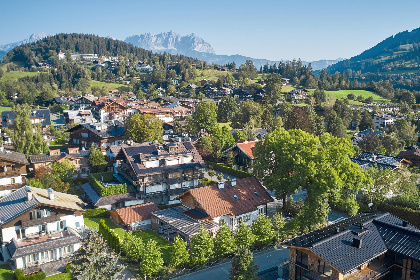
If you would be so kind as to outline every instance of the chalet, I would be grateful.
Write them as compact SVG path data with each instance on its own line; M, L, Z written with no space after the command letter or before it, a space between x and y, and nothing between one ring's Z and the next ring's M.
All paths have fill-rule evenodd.
M242 101L249 100L254 100L254 96L250 91L241 89L242 90L240 90L234 94L234 97Z
M371 279L420 279L420 230L407 222L389 213L382 214L372 213L361 213L331 225L300 236L283 243L282 246L289 248L290 254L288 265L288 279L308 280L319 279L333 279L348 280Z
M69 138L69 145L72 147L77 147L80 149L84 148L89 149L93 143L97 147L98 147L104 152L108 146L114 145L122 143L124 134L124 127L120 122L115 125L97 123L99 124L80 124L66 131L70 133Z
M182 142L178 143L165 144L167 145L143 143L138 146L122 146L116 157L116 166L117 172L136 188L137 197L146 201L152 201L157 204L164 203L177 203L176 197L185 190L199 186L200 169L204 167L204 163L201 157L191 142Z
M103 122L115 120L124 121L128 116L128 109L126 106L115 100L105 99L100 99L98 100L94 100L91 105L92 109L92 114L99 122Z
M60 50L58 54L57 55L58 59L60 60L65 59L65 53L64 53Z
M84 95L86 96L76 97L72 98L70 102L70 109L73 110L83 110L88 109L91 105L91 104L95 99L95 97L91 95Z
M41 169L39 168L51 166L55 162L59 162L64 160L68 160L74 166L76 171L79 176L83 177L87 177L90 173L89 160L90 150L79 150L79 148L68 148L67 152L62 152L59 150L50 150L48 154L30 155L29 158L30 164L30 168L34 173Z
M364 170L366 170L371 167L375 166L379 169L383 170L384 169L389 169L394 170L402 166L403 163L407 164L411 163L402 158L384 155L371 153L369 152L361 152L360 154L350 160L356 163Z
M43 127L49 127L51 123L50 114L50 110L48 109L32 109L29 116L32 124L34 124L41 123ZM9 126L14 124L14 121L16 117L16 115L14 111L3 111L1 112L2 122L2 127L5 128L9 127Z
M22 269L26 273L41 271L44 263L56 261L64 264L63 259L69 259L75 251L79 249L81 241L80 233L84 227L84 222L82 214L84 211L80 206L84 204L77 196L56 192L51 189L48 190L25 186L6 196L0 199L0 223L1 241L0 260L9 263L14 268Z
M308 91L306 89L300 88L296 88L289 92L288 91L288 96L292 99L297 100L302 99L306 99L308 96Z
M389 126L393 125L396 119L392 116L388 114L375 114L374 117L374 123L376 128L379 129L383 129L388 127Z
M63 114L68 124L77 124L82 123L80 124L90 123L94 123L97 121L96 120L91 111L92 110L65 110L64 109Z
M151 226L151 213L160 210L153 202L148 203L126 207L121 208L110 211L110 215L112 220L130 230L135 230Z
M236 165L241 169L250 171L252 169L254 158L253 152L255 148L255 144L259 141L245 141L241 142L236 143L236 144L222 153L226 155L229 151L232 151L234 155L234 160Z
M25 176L27 175L27 167L29 163L24 154L7 150L0 146L0 197L1 197L10 193L15 189L20 188L26 180Z
M290 79L285 78L281 78L281 81L282 85L286 85L290 83Z
M154 68L151 66L147 64L139 64L136 68L135 67L136 71L143 73L148 73L153 72Z
M192 210L184 214L195 220L206 220L218 225L227 224L233 231L242 220L249 225L256 220L259 215L267 213L267 203L272 202L273 199L259 181L254 177L247 177L249 178L235 179L229 182L222 181L216 184L188 190L178 197L181 201L182 205Z

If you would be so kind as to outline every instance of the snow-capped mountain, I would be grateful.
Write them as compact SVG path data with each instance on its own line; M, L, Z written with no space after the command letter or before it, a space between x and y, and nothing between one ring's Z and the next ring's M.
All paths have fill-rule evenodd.
M210 44L206 42L201 38L193 34L182 36L172 31L168 32L164 32L156 35L149 33L144 34L140 35L134 35L126 38L124 42L133 44L133 45L149 50L157 52L166 52L171 54L175 54L190 55L196 52L201 52L215 54L213 49Z
M0 45L0 51L6 52L6 53L15 47L23 44L32 43L42 39L48 36L46 33L42 32L40 33L35 33L31 35L30 36L30 37L18 42L10 43L4 45Z

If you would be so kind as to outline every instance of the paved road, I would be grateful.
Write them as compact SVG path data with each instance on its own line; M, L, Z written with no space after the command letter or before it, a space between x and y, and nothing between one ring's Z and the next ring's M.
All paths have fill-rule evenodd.
M289 258L289 250L284 248L277 249L271 249L258 253L254 254L254 263L259 266L259 271L263 271L275 267L283 262L284 260ZM231 262L228 262L215 266L179 277L172 279L183 280L209 280L213 279L222 280L229 280L229 272L231 268Z

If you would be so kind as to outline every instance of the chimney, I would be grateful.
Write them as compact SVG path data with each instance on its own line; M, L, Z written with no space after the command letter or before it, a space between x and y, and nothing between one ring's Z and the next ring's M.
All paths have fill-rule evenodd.
M236 186L236 178L235 178L231 180L231 185L232 187Z
M224 185L225 181L220 181L218 184L218 188L220 189L224 189Z
M46 191L48 191L48 197L50 200L54 200L54 190L50 188Z
M28 186L26 186L25 189L27 193L27 200L30 201L33 199L33 193L31 192L31 188Z
M402 226L405 227L409 226L408 225L408 221L404 220L402 222Z
M361 248L362 244L362 240L358 238L353 238L352 246L357 248Z

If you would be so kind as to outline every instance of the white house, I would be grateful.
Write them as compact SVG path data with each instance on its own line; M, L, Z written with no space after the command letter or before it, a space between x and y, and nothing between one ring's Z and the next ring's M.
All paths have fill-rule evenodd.
M396 119L392 116L388 114L375 114L374 117L374 123L376 128L378 129L385 128L388 126L393 125Z
M8 263L14 268L22 269L25 273L29 273L42 270L42 264L49 262L61 260L70 257L73 253L79 249L81 238L80 233L84 230L83 210L80 206L84 204L77 196L56 192L51 189L46 190L28 186L25 186L0 199L0 229L1 235L0 260Z

